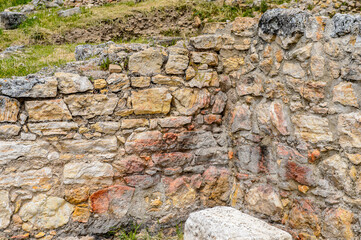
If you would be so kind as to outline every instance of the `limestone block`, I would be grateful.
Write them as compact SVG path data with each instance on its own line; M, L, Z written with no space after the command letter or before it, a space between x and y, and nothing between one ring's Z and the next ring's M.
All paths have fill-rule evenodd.
M272 226L265 222L249 215L243 213L231 207L215 207L213 208L191 213L185 224L184 240L207 240L211 239L222 240L292 240L291 234Z

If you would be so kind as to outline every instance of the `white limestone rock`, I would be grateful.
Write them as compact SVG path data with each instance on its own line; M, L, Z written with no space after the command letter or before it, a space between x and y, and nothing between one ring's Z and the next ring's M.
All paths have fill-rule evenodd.
M185 224L184 240L207 240L211 239L216 240L293 240L290 234L284 231L270 225L263 221L241 212L240 211L230 207L216 207L208 209L192 213L191 213Z

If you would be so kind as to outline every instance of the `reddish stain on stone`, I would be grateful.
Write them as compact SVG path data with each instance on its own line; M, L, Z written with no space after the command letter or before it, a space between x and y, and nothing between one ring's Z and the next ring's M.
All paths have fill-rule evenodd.
M220 115L208 114L210 115L205 115L204 118L205 123L210 125L211 124L215 123L217 124L221 124L222 122L222 116Z
M169 153L161 153L153 154L152 157L154 164L164 167L177 166L183 166L183 165L191 162L193 158L193 154L191 153L177 152L173 152Z
M127 186L121 185L116 185L98 191L92 194L89 199L90 199L90 205L93 212L96 213L102 214L107 212L110 206L113 201L131 201L135 189Z
M310 168L301 166L295 162L289 161L286 166L287 171L286 174L286 178L290 180L291 179L296 181L304 185L312 185L312 183L310 179L310 175L312 171Z
M316 149L314 150L313 151L308 153L308 158L310 163L314 163L316 160L320 158L320 151Z

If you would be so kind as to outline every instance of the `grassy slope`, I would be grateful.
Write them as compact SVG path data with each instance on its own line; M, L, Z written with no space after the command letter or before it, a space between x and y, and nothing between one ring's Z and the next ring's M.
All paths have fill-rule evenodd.
M25 4L27 4L27 3L32 1L30 0L0 0L0 12L6 9L7 8L14 6Z
M247 7L243 9L235 7L219 5L213 2L209 2L200 0L149 0L135 4L133 0L122 0L121 2L93 8L89 9L82 9L82 14L77 15L66 18L60 18L57 14L58 9L46 9L40 10L33 14L29 15L27 20L17 29L13 30L0 30L0 51L12 45L27 45L26 50L23 54L4 60L0 60L0 77L7 77L15 75L24 75L38 71L45 66L58 65L66 62L75 60L72 53L76 44L54 45L52 38L52 34L60 34L75 28L85 28L93 26L101 25L103 21L110 21L117 18L123 18L135 12L150 12L156 9L163 9L167 7L191 7L195 16L199 16L204 22L233 20L237 16L252 16L254 11L262 12L267 9L267 4L260 7L252 8ZM0 0L0 9L6 7L14 6L20 3L28 2L31 0ZM266 0L271 2L278 1L284 2L290 0ZM65 56L59 58L59 51Z

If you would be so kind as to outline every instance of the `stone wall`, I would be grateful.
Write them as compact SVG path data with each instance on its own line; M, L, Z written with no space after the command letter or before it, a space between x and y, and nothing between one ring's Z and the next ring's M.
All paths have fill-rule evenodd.
M185 220L191 211L218 205L229 205L274 224L301 239L356 239L361 238L359 216L361 181L360 173L361 123L360 103L361 43L359 34L361 19L350 15L336 15L332 18L310 16L306 11L273 9L265 13L260 20L249 18L237 18L233 23L207 23L202 35L167 48L142 44L119 45L112 43L78 46L76 52L77 61L54 71L44 71L30 76L0 79L0 165L0 228L4 237L46 235L46 239L106 233L114 226L122 226L134 221L155 229L174 225ZM101 70L99 66L107 66L110 61L109 71Z

